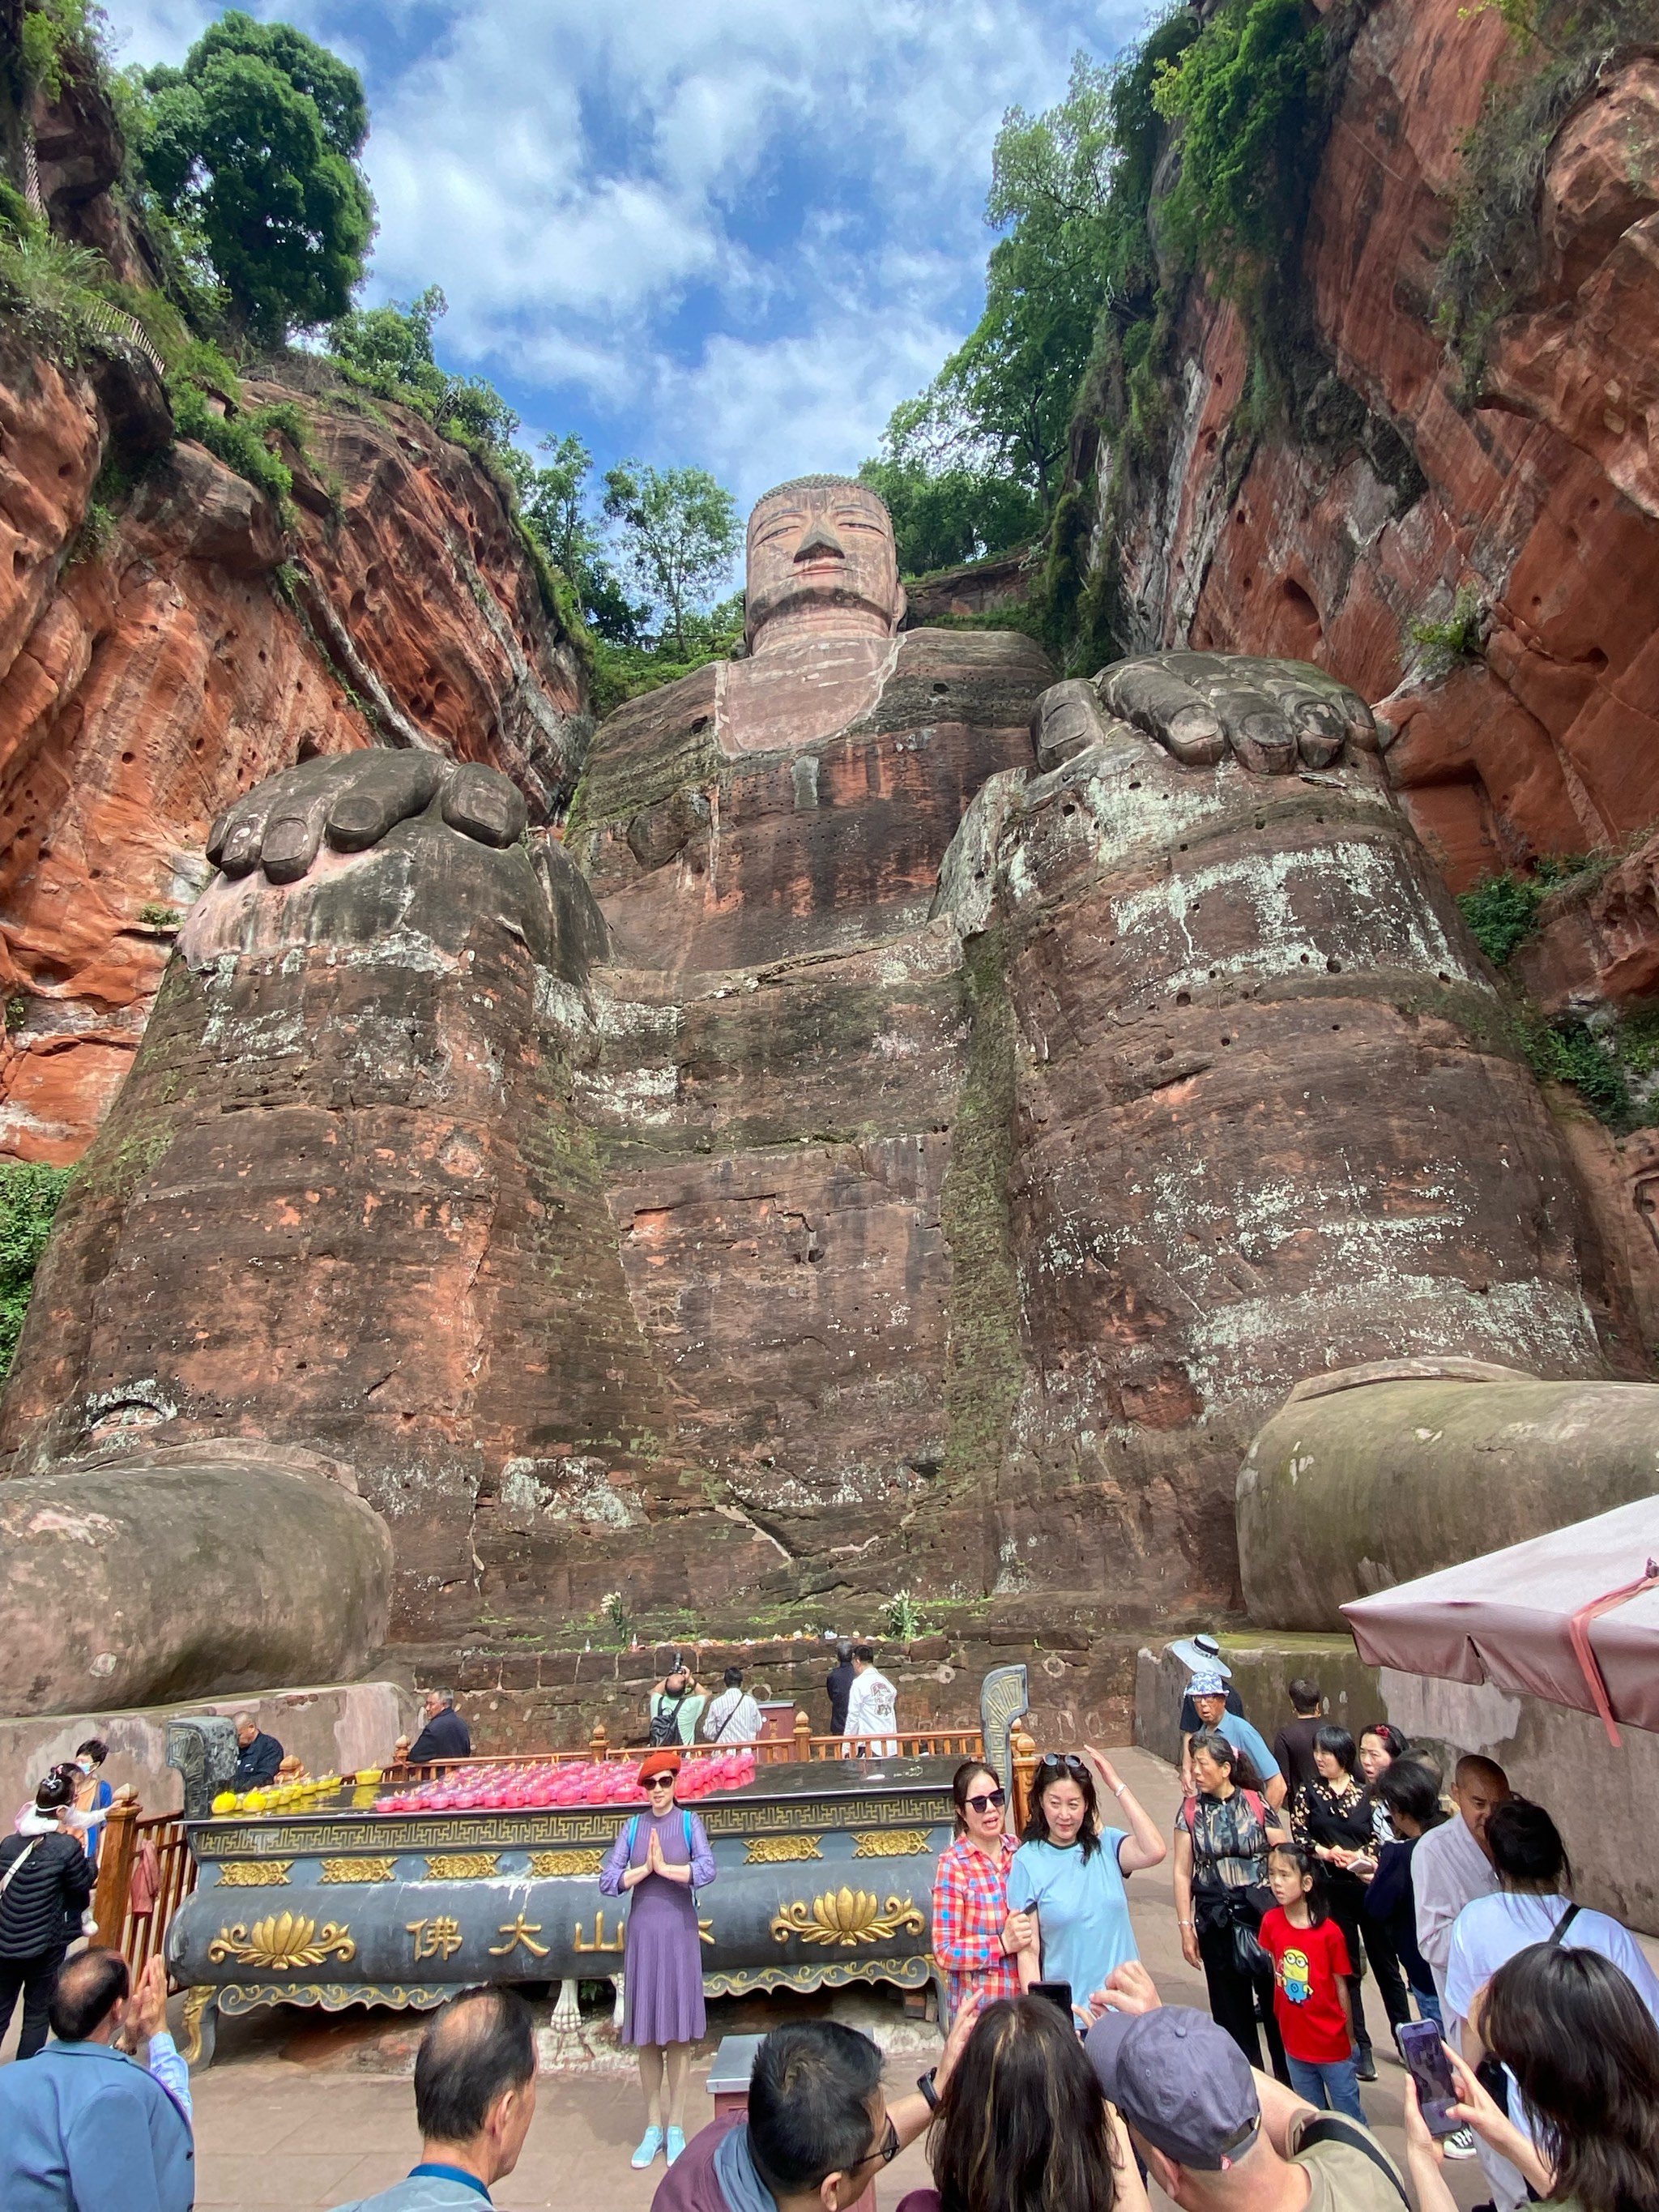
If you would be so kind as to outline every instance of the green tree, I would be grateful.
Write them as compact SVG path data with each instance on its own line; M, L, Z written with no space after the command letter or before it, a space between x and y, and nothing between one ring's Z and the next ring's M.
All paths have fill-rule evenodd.
M889 420L879 455L861 464L859 477L882 497L892 517L901 573L913 576L1004 550L1035 537L1041 525L1040 504L1025 486L994 468L974 467L957 460L937 465L928 435L927 400L903 402Z
M637 645L648 609L629 601L606 555L606 543L590 509L588 485L593 465L592 454L580 438L568 434L562 439L544 438L539 449L551 457L547 465L533 471L522 501L523 521L576 590L586 621L598 635L611 644Z
M370 309L351 309L330 325L330 350L356 380L380 395L416 407L446 435L487 455L504 471L520 501L527 495L532 476L532 461L514 442L521 419L494 386L482 378L453 376L435 363L433 343L434 325L448 310L441 288L433 284L407 306L394 301Z
M236 10L216 21L190 51L182 69L158 68L145 74L139 116L143 174L161 205L211 266L229 299L233 314L254 340L277 343L294 327L310 327L343 315L362 275L374 230L373 201L357 160L368 132L368 112L360 77L349 65L289 25L263 23Z
M688 620L727 574L742 541L741 526L733 497L705 470L691 467L661 470L628 461L606 472L604 511L617 530L623 572L653 605L663 610L679 657L688 652Z

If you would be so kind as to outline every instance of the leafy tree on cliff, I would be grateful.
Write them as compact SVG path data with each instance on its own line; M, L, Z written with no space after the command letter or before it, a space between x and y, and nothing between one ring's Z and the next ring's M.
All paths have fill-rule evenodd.
M1040 504L1026 487L994 468L975 467L947 457L940 465L926 398L903 402L890 419L879 455L862 464L859 477L882 497L892 515L901 572L914 576L1000 551L1034 537L1041 525Z
M380 395L416 408L444 434L489 458L509 479L516 499L526 497L532 474L529 458L513 442L521 419L494 386L483 379L451 375L434 362L433 326L448 311L442 289L433 284L407 305L393 301L369 309L351 309L331 325L327 336L332 355L353 379Z
M1147 313L1158 278L1146 217L1153 167L1165 133L1150 98L1152 76L1198 35L1197 17L1182 7L1110 64L1075 56L1066 99L1037 117L1011 108L996 140L986 221L1004 232L988 257L986 307L975 329L921 396L895 410L868 479L893 502L896 528L914 533L901 556L907 568L937 565L1016 544L1051 513L1076 396L1103 314L1128 319Z
M592 456L579 437L569 434L562 439L544 438L539 449L551 457L547 465L535 470L523 497L523 521L576 590L586 621L600 639L618 647L637 645L649 608L629 601L606 554L606 543L589 507L587 485L593 468Z
M369 127L362 86L356 70L296 29L232 11L210 26L191 50L182 69L158 68L145 73L137 114L143 173L161 204L215 271L239 323L258 343L279 343L291 328L313 326L344 314L362 272L374 228L373 201L357 160Z
M732 495L707 471L692 466L659 470L628 461L606 472L604 510L616 529L623 571L652 603L664 610L678 655L683 659L690 648L687 619L702 606L728 573L742 543L742 526Z

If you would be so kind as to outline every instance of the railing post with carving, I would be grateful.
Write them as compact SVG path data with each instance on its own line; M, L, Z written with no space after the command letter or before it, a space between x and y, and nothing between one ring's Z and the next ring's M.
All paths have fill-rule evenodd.
M1013 1797L1017 1832L1023 1833L1027 1824L1038 1759L1038 1747L1034 1739L1019 1725L1012 1732L1011 1747L1013 1755Z
M142 1808L136 1800L118 1800L111 1805L105 1822L92 1908L97 1924L96 1943L116 1949L121 1947L127 1914L131 1869L137 1839L137 1820Z
M795 1718L793 1733L794 1740L794 1758L797 1762L805 1763L811 1759L811 1723L809 1714L798 1709Z
M600 1764L607 1759L609 1753L608 1736L603 1722L596 1722L592 1731L588 1749L589 1759Z

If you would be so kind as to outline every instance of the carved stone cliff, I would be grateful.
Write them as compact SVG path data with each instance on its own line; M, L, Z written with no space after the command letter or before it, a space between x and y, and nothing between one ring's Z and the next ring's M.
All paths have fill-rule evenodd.
M0 993L9 1007L0 1055L0 1156L65 1164L83 1152L131 1063L167 958L177 920L207 879L202 852L210 823L230 799L295 760L388 742L488 763L509 774L542 819L569 794L590 729L584 670L556 618L548 613L501 492L474 460L409 410L382 401L368 409L303 362L309 392L255 380L243 386L249 406L292 399L302 409L312 459L291 450L298 528L286 546L269 499L196 443L164 448L170 424L161 388L142 365L94 377L68 371L10 340L0 350ZM109 532L81 536L101 468L116 456L143 471Z

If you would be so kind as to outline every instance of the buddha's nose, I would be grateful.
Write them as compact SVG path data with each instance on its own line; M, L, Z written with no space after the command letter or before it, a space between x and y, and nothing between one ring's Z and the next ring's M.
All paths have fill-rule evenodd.
M818 515L809 521L793 556L795 564L824 556L845 560L845 548L826 518Z

